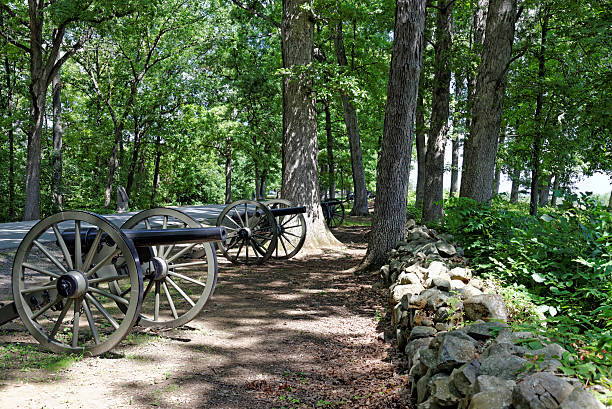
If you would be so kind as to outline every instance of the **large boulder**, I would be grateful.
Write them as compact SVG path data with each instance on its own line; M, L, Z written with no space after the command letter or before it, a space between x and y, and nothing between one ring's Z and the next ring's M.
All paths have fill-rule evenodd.
M503 353L490 356L482 360L479 372L480 375L487 375L500 377L506 379L515 379L518 374L525 371L528 361L524 358L513 355Z
M570 396L574 388L570 383L550 373L543 372L534 374L526 377L513 389L513 404L516 409L554 409L558 408L560 403Z
M439 254L443 257L447 257L447 258L455 256L457 252L454 246L448 243L443 240L438 240L435 244Z
M446 334L441 341L437 356L438 360L437 369L439 371L449 371L473 360L476 353L476 348L474 340L465 339L464 337L455 336L459 334L451 332Z
M604 405L593 395L589 392L584 389L581 385L575 387L567 398L563 401L559 407L559 409L605 409Z
M396 285L390 292L390 303L394 306L401 301L402 297L408 294L413 295L413 294L418 294L425 289L421 284L407 284L405 285Z

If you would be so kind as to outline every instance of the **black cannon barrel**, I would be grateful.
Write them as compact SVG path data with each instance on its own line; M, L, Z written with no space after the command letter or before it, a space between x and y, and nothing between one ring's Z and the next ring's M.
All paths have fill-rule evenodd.
M145 247L149 246L194 243L200 242L225 241L227 234L225 227L205 227L201 228L162 229L152 229L148 230L140 229L121 229L127 238L133 241L136 247Z
M270 210L274 217L276 217L292 215L304 213L306 212L306 207L304 206L297 206L299 207L294 207L280 208L270 209Z

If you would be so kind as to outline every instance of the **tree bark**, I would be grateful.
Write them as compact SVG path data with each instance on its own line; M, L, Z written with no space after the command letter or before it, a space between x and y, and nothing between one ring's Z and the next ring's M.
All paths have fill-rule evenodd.
M550 184L552 180L552 175L548 174L550 175L543 176L541 179L541 184L539 190L539 206L544 207L548 205L550 194Z
M612 210L612 193L611 191L608 205L608 209Z
M315 96L311 81L304 74L283 75L283 157L282 196L298 205L303 205L307 208L305 216L308 232L304 245L305 249L318 249L323 246L336 246L341 245L330 232L325 222L319 200L317 123ZM314 18L312 14L312 0L283 0L283 11L281 29L281 37L284 68L289 69L307 66L312 62L314 37Z
M133 115L134 127L134 139L130 164L127 177L126 190L128 197L131 197L131 191L133 184L141 148L143 135L140 122L140 117L136 114Z
M426 173L422 214L424 222L443 218L443 185L445 148L447 139L450 95L450 84L451 76L450 63L452 23L452 7L453 1L439 0L437 7L437 15L435 37L434 85L431 122L425 162Z
M493 186L495 165L502 110L502 103L506 87L507 68L510 63L516 16L516 0L490 0L486 26L486 34L484 39L482 57L477 78L471 118L472 124L469 142L469 153L465 155L468 162L464 162L464 173L461 185L460 196L471 198L482 203L490 201Z
M335 161L333 149L333 137L331 121L331 116L329 98L326 98L324 102L325 120L326 141L326 145L328 168L329 187L328 194L328 199L334 199L336 186L335 179Z
M377 267L385 262L389 250L405 237L406 207L410 159L408 152L413 133L413 127L417 102L418 80L421 69L425 15L425 0L397 0L395 11L395 26L386 104L382 148L377 168L377 195L371 233L367 253L361 268Z
M541 42L538 57L539 66L538 69L538 93L536 101L536 108L534 118L535 125L536 127L532 149L531 168L532 170L530 204L530 215L537 215L539 200L539 194L538 190L540 183L540 167L541 153L544 135L543 134L542 112L544 95L545 63L546 39L548 30L549 10L547 5L540 11L541 29Z
M425 180L426 171L425 170L425 161L427 148L426 145L426 131L424 115L424 98L423 94L425 89L424 84L424 76L422 70L421 73L419 83L415 119L416 140L417 158L417 172L416 195L416 208L422 208L423 203Z
M367 216L369 213L368 209L367 192L365 180L365 173L363 164L359 130L356 111L354 106L345 92L341 92L341 96L344 115L344 121L346 126L349 142L352 170L354 193L354 205L350 214L356 216ZM341 67L347 67L348 65L343 39L342 22L339 22L336 28L335 45L335 50L338 63Z
M518 203L520 184L520 177L521 173L519 168L518 167L514 169L511 179L512 179L512 183L510 197L510 203Z
M153 207L155 206L155 203L158 185L159 185L160 165L162 153L161 148L161 137L159 134L156 139L156 148L155 163L153 181L151 195L150 206Z
M461 135L459 131L462 120L462 113L459 109L459 101L461 97L461 91L463 84L463 79L455 73L455 110L453 114L453 124L454 136L452 140L451 167L451 179L449 196L452 197L456 196L459 190L459 159L461 140Z
M559 190L560 186L560 176L559 174L555 174L554 178L553 187L553 194L551 200L551 207L556 207L557 203L557 196L555 192Z
M53 150L51 159L52 177L52 185L51 187L54 211L63 211L63 196L62 173L62 152L63 138L62 115L62 111L61 92L62 86L59 69L52 79L52 101L53 123Z

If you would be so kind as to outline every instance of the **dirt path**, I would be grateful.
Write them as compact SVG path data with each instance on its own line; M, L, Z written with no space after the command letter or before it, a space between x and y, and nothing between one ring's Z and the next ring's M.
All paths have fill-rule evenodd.
M384 295L371 288L375 277L352 275L341 271L356 265L365 253L365 227L349 227L338 230L338 237L349 245L346 251L271 263L258 267L236 267L220 261L218 286L205 313L185 327L157 334L136 331L108 356L82 359L57 356L43 352L19 323L10 323L0 329L0 408L282 408L357 407L372 408L410 407L403 391L408 376L395 374L401 366L389 345L377 338L384 328ZM5 302L7 292L2 288L0 294ZM5 285L5 277L0 277L0 284Z

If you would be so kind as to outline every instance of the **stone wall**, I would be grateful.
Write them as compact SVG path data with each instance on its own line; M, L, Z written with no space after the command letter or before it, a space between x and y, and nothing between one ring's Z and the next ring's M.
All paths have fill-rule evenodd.
M565 351L562 347L527 332L512 332L507 325L508 315L504 300L495 290L495 286L474 277L470 268L466 265L462 249L452 244L453 238L415 224L411 219L407 225L407 242L402 242L391 252L389 264L380 269L381 278L389 285L389 299L392 321L395 328L398 348L405 353L409 364L411 391L420 409L456 408L465 409L536 409L605 408L578 380L565 378L557 371L561 364L559 359Z

